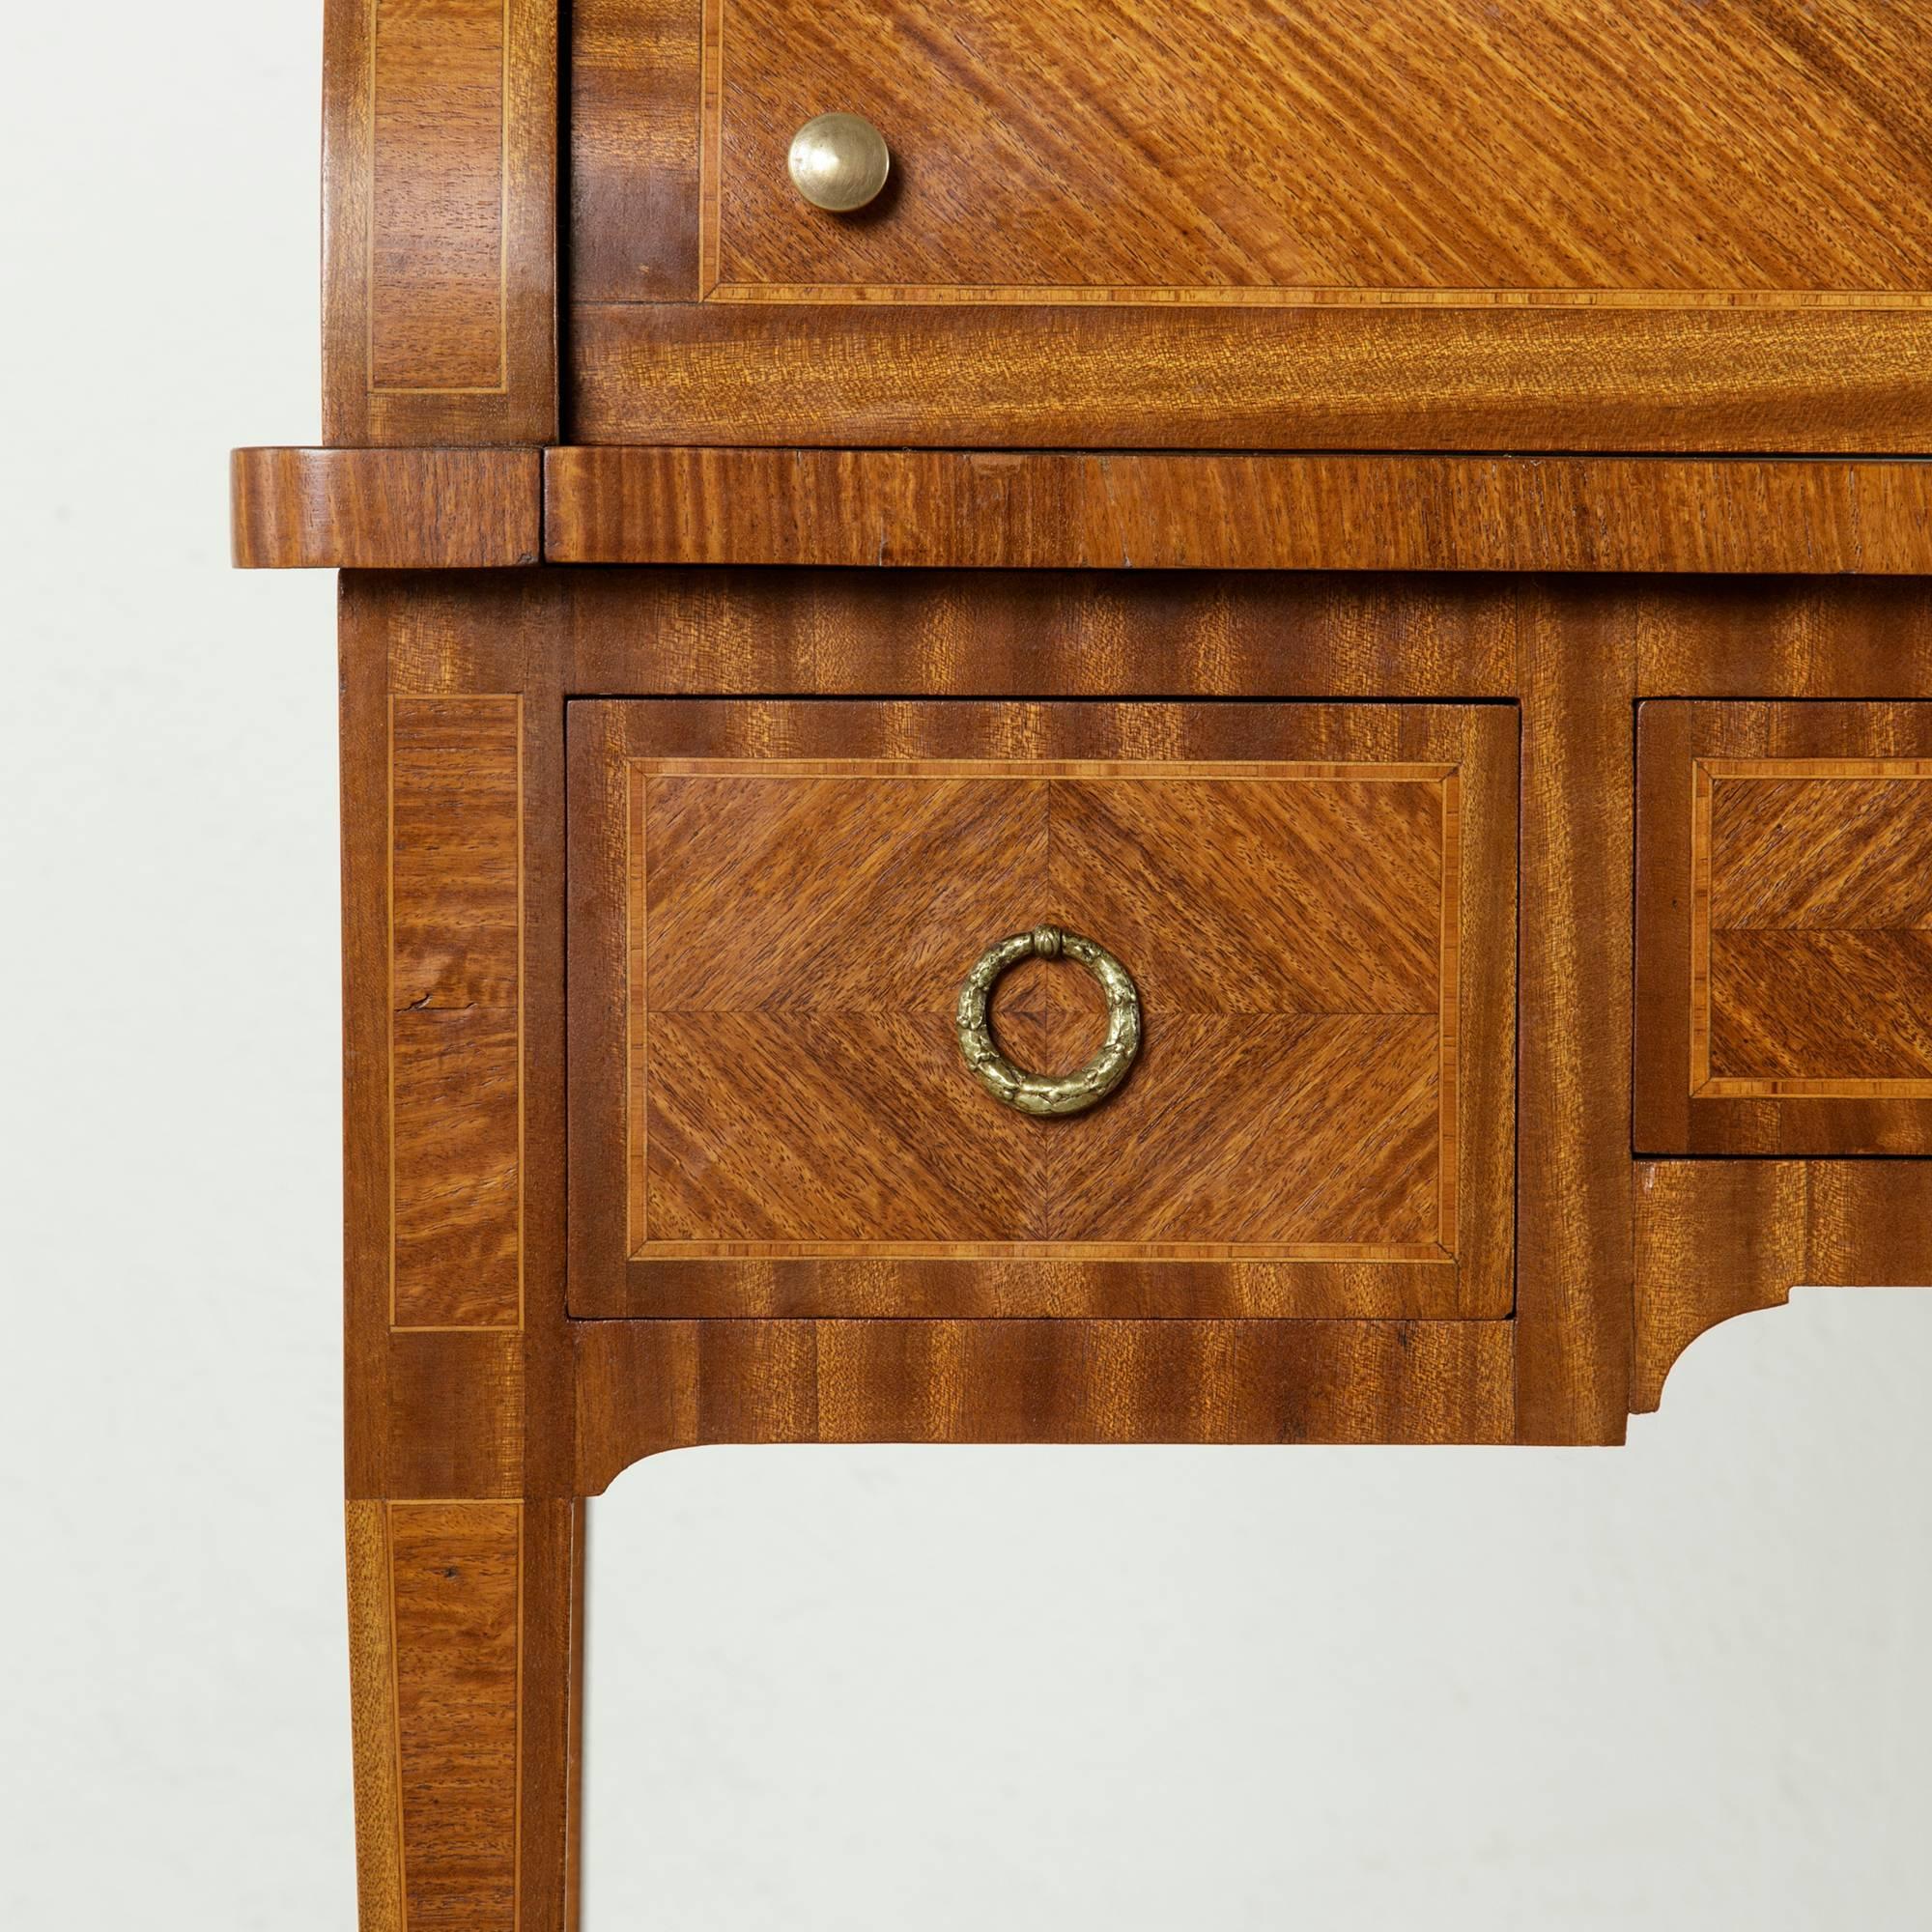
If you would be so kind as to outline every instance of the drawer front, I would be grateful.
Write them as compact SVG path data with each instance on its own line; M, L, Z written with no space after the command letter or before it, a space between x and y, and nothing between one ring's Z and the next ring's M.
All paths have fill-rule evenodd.
M1636 1134L1639 1152L1916 1154L1932 1153L1932 704L1688 702L1646 703L1639 722L1639 957Z
M1037 0L577 0L574 46L574 259L581 440L723 440L731 381L752 440L853 441L923 440L1037 440L1049 420L1072 442L1268 440L1250 413L1272 412L1289 440L1365 439L1364 383L1404 406L1406 435L1436 446L1699 444L1830 447L1864 431L1886 371L1892 375L1885 436L1913 431L1898 386L1932 287L1932 149L1916 103L1932 52L1932 12L1881 0L1799 10L1762 0L1592 0L1234 1L1218 7ZM793 133L828 108L866 118L884 138L893 165L879 198L855 214L810 206L787 173ZM1713 419L1717 400L1775 373L1753 395L1776 412L1803 377L1804 413ZM1771 357L1776 372L1712 365L1717 344ZM1499 437L1469 412L1485 397L1507 408ZM1108 384L1132 421L1103 433ZM1190 395L1207 405L1194 438L1181 433Z
M1514 707L623 701L570 706L571 1306L587 1315L1500 1316L1510 1309L1517 729ZM1084 1111L1043 1119L1003 1102L968 1067L956 1011L966 976L993 943L1048 923L1098 942L1134 981L1141 1044L1120 1088ZM1029 957L992 983L995 1043L1019 1070L1064 1079L1094 1055L1109 1025L1100 982L1071 960Z

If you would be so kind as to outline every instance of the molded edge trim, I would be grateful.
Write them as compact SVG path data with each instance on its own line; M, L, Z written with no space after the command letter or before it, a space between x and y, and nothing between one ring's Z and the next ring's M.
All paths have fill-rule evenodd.
M242 569L329 568L442 569L528 566L541 560L542 452L529 448L329 449L309 447L239 448L230 454L233 563Z
M546 558L560 563L1070 568L1564 571L1918 574L1932 571L1932 464L1898 461L1386 454L1122 452L568 446L546 449Z

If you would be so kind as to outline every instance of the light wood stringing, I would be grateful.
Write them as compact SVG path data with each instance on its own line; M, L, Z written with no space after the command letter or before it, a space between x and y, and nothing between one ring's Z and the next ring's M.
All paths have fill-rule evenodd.
M1920 1155L1932 1153L1932 703L1855 701L1653 700L1642 704L1638 724L1637 1006L1634 1127L1639 1153ZM1927 690L1921 666L1880 629L1857 646L1870 662L1837 674L1853 689ZM1728 648L1702 675L1734 691ZM1740 643L1748 630L1748 604L1736 611Z
M1911 107L1929 35L1916 10L1873 0L1804 13L1767 0L1515 1L1484 12L1461 0L1247 0L1176 14L1156 0L971 0L944 9L927 0L584 0L573 13L572 436L580 442L1072 448L1905 452L1932 447L1932 151ZM784 142L828 103L868 115L895 148L895 175L879 204L850 220L805 208L785 184Z
M554 440L557 423L555 214L558 0L325 0L324 436L330 445L536 443Z
M523 1301L522 707L518 696L396 696L390 702L390 946L391 1326L395 1328L513 1328L521 1325Z
M791 760L652 757L627 760L630 839L628 1095L631 1259L906 1259L931 1255L952 1260L1431 1262L1454 1260L1457 1250L1459 969L1461 887L1460 789L1456 767L1435 764L1136 762L1082 760ZM829 778L877 783L961 781L978 786L1033 781L1179 784L1417 785L1435 793L1440 832L1435 1012L1436 1143L1433 1238L1403 1243L1370 1238L1241 1240L1144 1237L1132 1239L680 1239L650 1235L650 781L675 779L781 784ZM1034 890L1058 907L1065 886L1044 876ZM1143 987L1143 1010L1151 1025L1161 1016L1160 995ZM1194 1096L1199 1132L1208 1127L1208 1092ZM957 986L942 978L934 1004L949 1009ZM728 1090L743 1065L717 1067L720 1086ZM810 1028L810 1010L801 1004L791 1023ZM795 905L794 918L809 923L811 907ZM1022 1125L1022 1137L1042 1139L1040 1127ZM971 1113L984 1115L985 1103L975 1094ZM947 908L955 917L963 911L955 895Z
M1515 717L1507 708L573 705L572 1309L582 1315L1322 1315L1474 1317L1509 1308L1509 984L1513 978ZM649 758L656 785L713 771L741 789L777 754L803 797L806 788L889 781L822 776L859 764L923 774L903 782L1065 786L1066 867L1052 874L1060 916L1076 929L1105 931L1141 974L1144 999L1160 1011L1138 1073L1103 1109L1050 1141L1061 1124L1009 1117L961 1075L950 1022L958 979L985 943L1037 916L1046 847L981 903L941 851L933 878L947 880L945 917L891 938L909 915L896 893L870 912L862 892L832 930L813 925L821 895L801 885L799 904L746 934L727 930L731 909L764 903L735 873L692 859L727 927L679 926L664 944L672 972L704 958L721 983L684 1000L708 1009L737 1005L734 973L752 1009L724 1028L729 1037L686 1053L692 1023L646 1017L647 1051L668 1040L676 1071L666 1123L638 1120L668 1094L636 1066L637 1001L621 996L627 948L633 990L649 977L626 905L636 905L636 854L663 849L664 831L639 836L637 760ZM1238 866L1194 877L1187 867L1234 852L1200 814L1220 791L1197 776L1207 766L1238 787L1285 761L1310 776L1290 781L1270 810L1364 759L1390 768L1391 781L1365 788L1392 801L1412 786L1437 841L1446 829L1459 882L1451 944L1445 950L1440 869L1431 869L1427 987L1397 999L1389 986L1367 1006L1455 1016L1447 1038L1435 1018L1381 1021L1404 1056L1421 1055L1417 1146L1375 1096L1377 1056L1366 1047L1332 1070L1338 1100L1312 1099L1284 1071L1304 1073L1314 1046L1273 1044L1272 1022L1236 1016L1273 1009L1272 982L1248 986L1258 961L1298 960L1311 989L1289 1001L1319 1016L1282 1024L1319 1043L1337 1011L1364 1004L1339 983L1321 993L1332 935L1298 931L1284 900L1263 923L1289 923L1242 967L1251 909L1270 888ZM1006 977L995 1023L1020 1025L1029 1063L1077 1065L1090 1049L1093 1014L1054 1004L1054 987L1073 991L1078 976L1027 968ZM1161 852L1178 905L1151 925L1148 908L1105 884L1121 863L1083 852L1093 784L1119 786L1111 814L1149 824L1133 834L1133 852ZM835 987L852 986L856 1019L762 1009L783 990L763 952L840 952ZM1404 1190L1369 1189L1388 1227L1349 1207L1351 1174L1386 1151L1448 1168L1424 1220L1396 1232ZM761 1069L788 1063L831 1027L838 1080L820 1083L803 1118ZM1362 867L1351 972L1378 977L1375 867L1402 862L1365 847L1335 865ZM758 873L807 878L840 849L814 818L810 839L759 861ZM853 1041L837 1043L863 1017L860 1008L884 997L895 1014L875 1082ZM1261 1099L1298 1120L1275 1163L1254 1138ZM1225 998L1240 1054L1223 1069L1209 1020L1189 1020ZM882 1219L874 1240L858 1240L836 1203L856 1189ZM1164 750L1183 776L1168 780L1118 776L1148 759L1099 754ZM1192 908L1212 936L1212 976L1177 936ZM1268 1206L1278 1190L1330 1218L1293 1226ZM890 1147L873 1147L879 1121L912 1104L918 1117ZM1377 806L1378 838L1403 837L1408 806ZM1302 1184L1296 1165L1354 1122L1313 1172L1324 1187ZM919 967L915 1000L901 951L941 951ZM1440 1085L1446 1072L1458 1097L1444 1137ZM649 1151L648 1165L619 1156L628 1134ZM895 1225L905 1192L920 1227ZM1235 892L1239 904L1217 910L1214 891ZM1155 1209L1181 1202L1179 1219L1161 1221ZM867 933L884 949L850 955ZM648 876L681 876L647 857Z
M1573 0L1514 0L1476 22L1463 0L1341 0L1324 8L1252 0L1184 14L1146 0L1095 7L1091 0L829 0L804 11L776 0L590 0L587 37L634 39L634 58L675 64L696 37L698 297L738 301L1324 303L1921 304L1932 298L1932 159L1899 106L1932 51L1932 33L1909 10L1866 0L1800 21L1749 0L1721 0L1690 17L1668 0L1577 8ZM882 128L899 162L890 200L860 222L827 220L793 194L781 163L791 130L830 104L865 114ZM669 161L691 124L669 112L632 135ZM578 110L594 122L608 100L594 74Z
M363 1932L522 1932L521 1730L524 1658L525 1507L518 1501L353 1502L349 1507L352 1678L355 1699L359 1890Z

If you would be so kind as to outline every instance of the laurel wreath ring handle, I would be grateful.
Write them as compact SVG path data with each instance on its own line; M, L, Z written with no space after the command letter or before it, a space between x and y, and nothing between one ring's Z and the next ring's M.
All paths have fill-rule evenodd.
M966 1065L980 1084L1003 1103L1034 1117L1057 1117L1076 1114L1096 1105L1122 1083L1137 1057L1143 1034L1138 990L1122 964L1104 948L1087 937L1048 924L999 940L980 956L961 986L956 1010L957 1037ZM1027 957L1056 958L1063 955L1085 967L1098 982L1106 998L1108 1024L1102 1045L1086 1065L1067 1076L1050 1077L1022 1070L1001 1053L992 1037L988 1010L994 984L1005 972Z

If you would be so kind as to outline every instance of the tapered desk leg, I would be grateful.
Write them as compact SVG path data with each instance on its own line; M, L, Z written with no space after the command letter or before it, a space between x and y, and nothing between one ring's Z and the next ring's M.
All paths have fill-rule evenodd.
M582 1504L573 1499L574 1349L562 1308L560 1137L544 1070L561 1065L561 878L552 816L533 807L561 735L515 686L472 692L442 653L425 659L407 642L434 606L435 584L412 579L380 587L349 572L342 594L347 1271L346 1467L359 1885L363 1932L568 1932L575 1922L574 1780ZM494 603L473 633L485 639L501 613Z
M347 1506L358 1884L362 1931L568 1932L576 1925L575 1831L582 1507L581 1503L503 1500L353 1501Z

